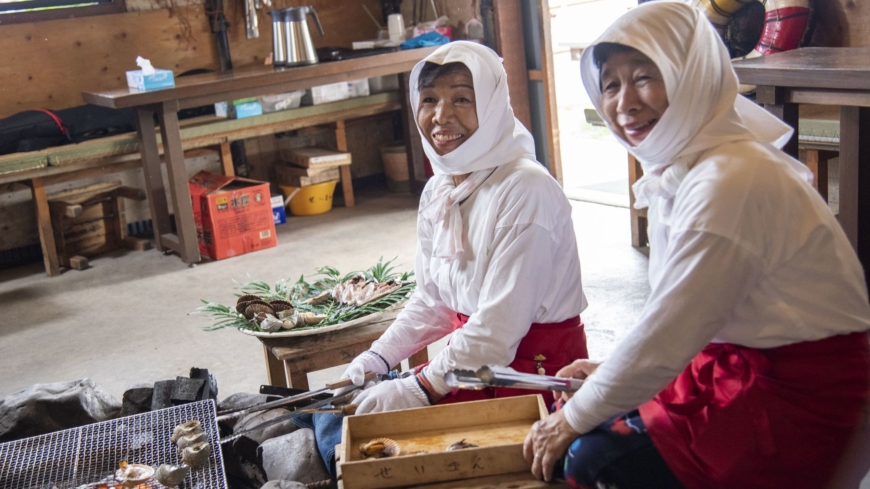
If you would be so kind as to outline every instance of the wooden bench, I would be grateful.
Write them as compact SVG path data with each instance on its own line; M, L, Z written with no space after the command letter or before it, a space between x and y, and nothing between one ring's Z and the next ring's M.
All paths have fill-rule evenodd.
M138 135L131 133L33 152L0 156L0 184L23 183L31 188L47 275L54 276L60 273L46 191L48 185L141 168L142 164ZM370 96L271 113L244 119L224 119L211 116L184 121L180 130L182 150L186 151L219 146L223 170L226 175L234 174L229 142L321 125L334 125L337 150L348 151L344 121L402 109L401 97L398 92L388 92ZM349 165L341 168L341 182L346 206L354 206L354 198ZM162 141L158 132L158 150L162 155Z
M398 310L386 313L371 324L359 326L324 334L298 337L268 339L260 338L263 345L269 385L309 390L307 374L311 372L350 363L355 357L371 347L371 344L379 338L395 320ZM428 351L424 348L409 358L410 369L425 364L428 360Z

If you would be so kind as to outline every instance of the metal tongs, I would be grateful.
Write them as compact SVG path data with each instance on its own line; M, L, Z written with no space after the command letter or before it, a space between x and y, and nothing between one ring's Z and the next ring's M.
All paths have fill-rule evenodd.
M287 421L306 413L332 413L340 415L350 415L355 413L356 406L352 405L340 406L352 400L354 394L362 387L353 385L350 379L343 379L335 383L327 384L324 388L289 397L244 408L222 411L217 418L218 421L239 417L251 413L288 405L305 399L314 398L321 394L345 387L353 386L354 388L347 392L322 399L300 408L288 414L274 418L242 431L236 432L229 436L220 439L221 444L227 443L247 434L259 431L266 427ZM390 376L367 373L364 384L372 380L384 380Z
M584 381L579 379L548 376L543 375L522 373L508 367L484 366L475 371L462 369L456 369L448 372L443 376L447 385L455 389L474 390L480 390L488 388L512 388L530 390L565 392L574 392L580 389Z

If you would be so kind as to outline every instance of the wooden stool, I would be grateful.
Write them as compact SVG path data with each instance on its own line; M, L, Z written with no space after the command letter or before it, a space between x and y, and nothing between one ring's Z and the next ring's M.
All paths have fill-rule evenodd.
M370 324L359 326L324 334L289 338L260 338L264 348L268 381L270 385L298 389L309 390L307 373L349 363L358 355L370 348L372 343L381 337L398 315L398 311L389 311ZM410 368L425 364L428 360L428 349L424 348L409 358Z
M56 260L60 265L81 270L88 267L87 257L93 257L124 246L138 251L150 249L150 241L127 236L123 198L141 201L146 200L145 192L134 188L122 186L120 181L92 185L59 193L48 197L52 232L54 236L55 248L43 251L57 254Z

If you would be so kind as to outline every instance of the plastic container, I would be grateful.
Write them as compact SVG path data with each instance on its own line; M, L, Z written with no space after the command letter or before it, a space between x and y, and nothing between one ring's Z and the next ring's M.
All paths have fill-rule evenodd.
M384 145L380 149L389 191L398 193L410 191L409 171L407 161L407 155L405 145L400 141Z
M306 92L303 90L280 94L261 96L259 98L264 113L268 113L301 107L300 106L302 98L305 93Z
M337 181L333 180L319 184L303 187L296 187L280 185L280 187L285 196L285 200L289 198L289 207L292 214L297 216L314 215L327 212L332 209L333 196Z

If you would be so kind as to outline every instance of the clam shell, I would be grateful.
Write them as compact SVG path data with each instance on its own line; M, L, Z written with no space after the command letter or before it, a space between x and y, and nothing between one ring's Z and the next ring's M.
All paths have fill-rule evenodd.
M386 458L399 456L401 453L401 447L396 441L388 438L376 438L366 443L360 444L359 449L363 458Z
M322 314L316 314L309 312L303 312L298 314L306 325L315 325L326 319L327 316Z
M155 469L150 466L142 464L129 464L125 462L120 463L124 467L117 470L115 476L121 486L129 488L135 487L144 483L155 475Z
M172 443L177 443L182 436L193 435L204 432L203 431L200 421L196 420L191 420L175 427L170 439Z
M283 311L289 310L293 310L294 306L289 302L281 300L277 300L275 301L271 301L269 304L275 312L276 314Z
M211 450L210 444L206 442L201 442L188 447L182 450L181 456L183 463L193 468L197 468L205 464L209 458Z
M307 304L314 305L320 304L326 301L332 294L332 290L325 290L319 294L304 301L303 304Z
M168 487L174 487L180 485L188 474L190 467L186 466L177 466L166 464L162 464L156 471L156 477L159 483Z
M260 329L266 332L274 332L279 331L283 327L284 323L281 319L276 318L269 315L259 323Z
M269 304L260 300L249 302L245 310L244 314L248 319L252 319L255 314L259 312L262 312L273 315L276 313Z
M294 310L293 312L282 317L283 329L289 330L304 324L304 321L301 317L298 312Z
M181 436L176 443L179 449L182 450L187 447L198 443L207 441L207 437L204 432L200 432L200 433Z

